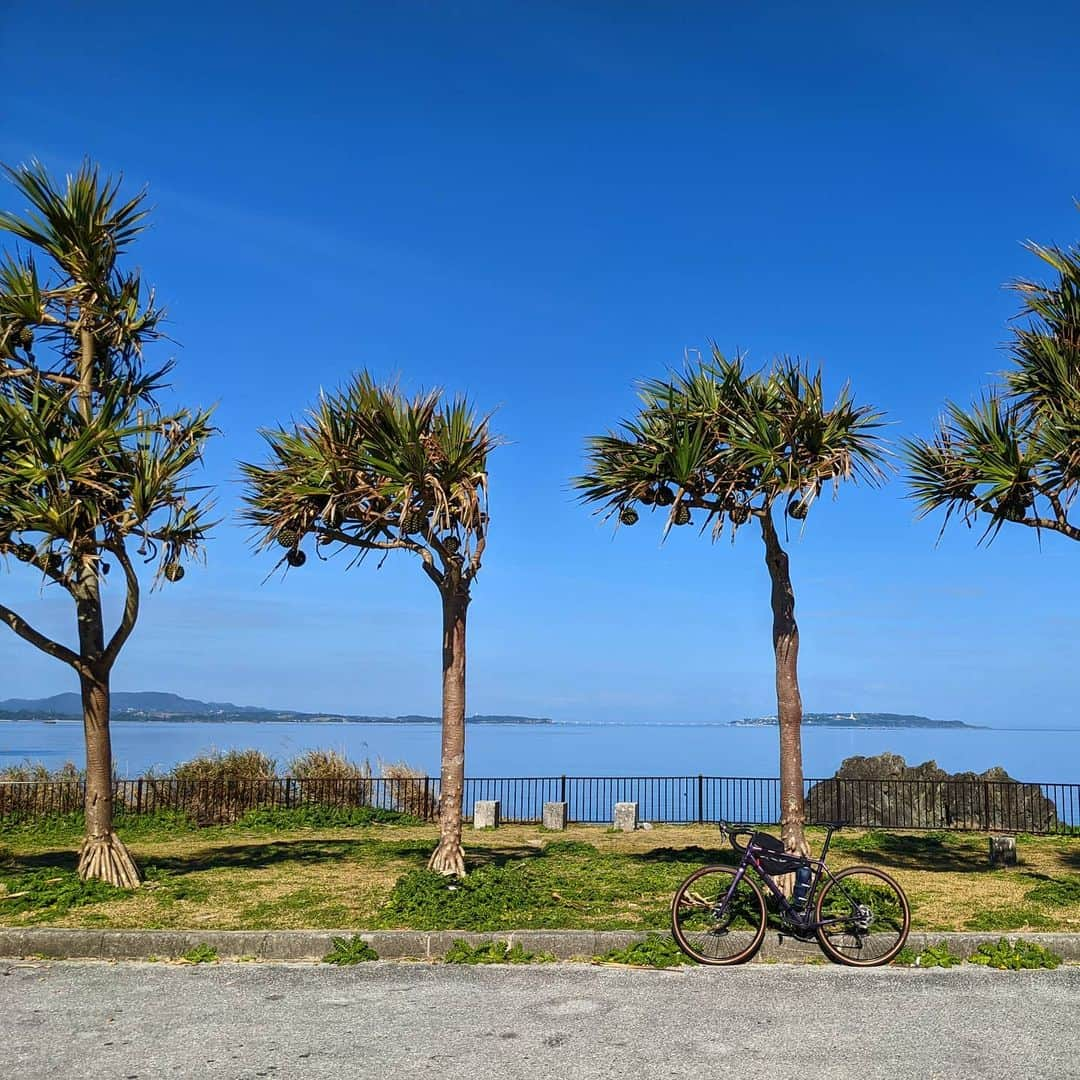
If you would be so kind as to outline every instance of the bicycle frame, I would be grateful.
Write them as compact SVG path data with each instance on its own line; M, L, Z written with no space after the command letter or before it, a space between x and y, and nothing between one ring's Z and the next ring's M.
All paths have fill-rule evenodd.
M819 921L813 918L814 902L823 879L836 880L825 861L832 837L838 826L826 825L827 832L820 856L816 859L807 857L804 862L811 867L811 883L803 908L796 908L784 894L772 875L762 867L760 856L753 851L750 842L746 846L730 887L723 898L722 905L729 903L743 877L752 870L778 902L782 921L802 931L815 930L820 927L846 921L842 919L827 919Z

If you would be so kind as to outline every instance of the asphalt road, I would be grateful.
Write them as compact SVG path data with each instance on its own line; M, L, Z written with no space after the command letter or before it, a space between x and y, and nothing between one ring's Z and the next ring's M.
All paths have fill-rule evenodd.
M134 963L0 963L0 1076L26 1080L117 1080L293 1078L424 1077L512 1080L521 1077L641 1078L676 1077L804 1078L1080 1077L1080 968L1006 974L968 966L944 971L897 969L857 971L828 967L762 965L729 970L643 971L581 965L475 968L379 962L341 969L315 965L226 964L191 967Z

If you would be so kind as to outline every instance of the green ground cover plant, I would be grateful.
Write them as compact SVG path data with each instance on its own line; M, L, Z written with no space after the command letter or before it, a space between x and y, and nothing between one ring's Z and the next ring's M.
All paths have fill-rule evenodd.
M1004 970L1043 969L1056 969L1061 963L1061 957L1037 943L1020 940L1012 941L1002 937L997 943L980 945L971 958L972 963Z
M687 965L696 966L694 961L680 950L671 936L652 933L648 935L647 940L619 949L612 949L596 959L601 962L643 967L668 968Z
M424 824L419 818L397 811L378 807L364 806L340 806L312 804L294 808L267 808L248 811L235 823L239 829L259 829L285 831L301 829L349 828L374 824L417 825Z
M212 947L205 943L200 943L184 954L181 958L188 963L193 964L213 963L218 961L219 957L216 948Z
M5 874L0 871L0 917L28 914L34 917L30 921L50 921L69 912L74 908L110 901L128 895L127 890L118 889L101 881L80 879L74 868L65 869L46 867L23 873Z
M906 946L900 952L892 962L897 966L916 966L928 968L938 967L949 968L963 963L963 959L951 952L945 942L940 942L917 952Z
M1080 903L1080 874L1074 874L1060 879L1048 878L1035 886L1024 895L1026 899L1042 903L1058 905L1066 905Z
M358 963L374 961L379 958L376 950L358 935L347 938L335 936L331 939L332 943L332 950L323 957L325 963L340 966L350 966Z
M556 958L552 954L545 952L536 953L525 950L519 942L510 947L507 943L498 941L483 943L473 946L461 938L453 942L443 958L446 964L482 965L487 964L522 964L554 962Z
M1044 930L1053 929L1056 923L1054 916L1037 906L1028 904L1014 904L1001 906L979 912L965 920L963 929L978 932L1004 930L1021 930L1025 929Z

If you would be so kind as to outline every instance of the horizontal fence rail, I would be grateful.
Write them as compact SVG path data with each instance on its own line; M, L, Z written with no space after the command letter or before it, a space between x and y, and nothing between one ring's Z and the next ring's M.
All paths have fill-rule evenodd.
M925 780L832 778L804 781L808 822L844 821L856 827L1045 833L1069 833L1080 829L1080 784L1023 782L994 780ZM540 822L545 802L566 802L569 822L611 823L615 802L636 802L640 820L659 823L711 823L722 821L775 825L780 816L780 786L777 778L695 776L467 778L462 805L468 819L477 800L498 800L503 822ZM427 821L437 820L440 788L438 778L416 777L327 779L184 780L150 777L114 782L114 804L117 815L181 812L203 825L234 822L254 811L366 807L403 813ZM79 780L0 781L0 819L23 820L81 811L86 787Z

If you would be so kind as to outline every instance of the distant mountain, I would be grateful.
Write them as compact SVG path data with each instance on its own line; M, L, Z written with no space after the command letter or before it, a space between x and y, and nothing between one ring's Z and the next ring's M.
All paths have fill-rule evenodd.
M440 723L439 716L409 715L392 717L310 713L202 701L164 692L116 692L111 695L111 714L113 719L154 722L203 721L385 723ZM80 695L73 693L63 693L42 699L8 699L0 702L0 714L11 719L24 720L75 718L83 716ZM502 715L474 715L466 718L467 723L486 724L551 724L551 719Z
M257 713L265 711L254 707L240 706L229 703L216 703L184 698L176 693L152 692L116 692L111 695L112 711L114 715L130 712L199 715L227 713ZM40 712L56 716L82 716L81 696L75 693L61 693L48 698L38 699L8 699L0 702L0 713Z
M868 712L852 713L804 713L802 725L810 727L814 726L840 728L918 728L949 729L975 729L979 725L971 725L958 721L935 720L924 716L916 715ZM757 718L746 718L732 722L731 726L746 727L778 726L778 719L776 714Z

